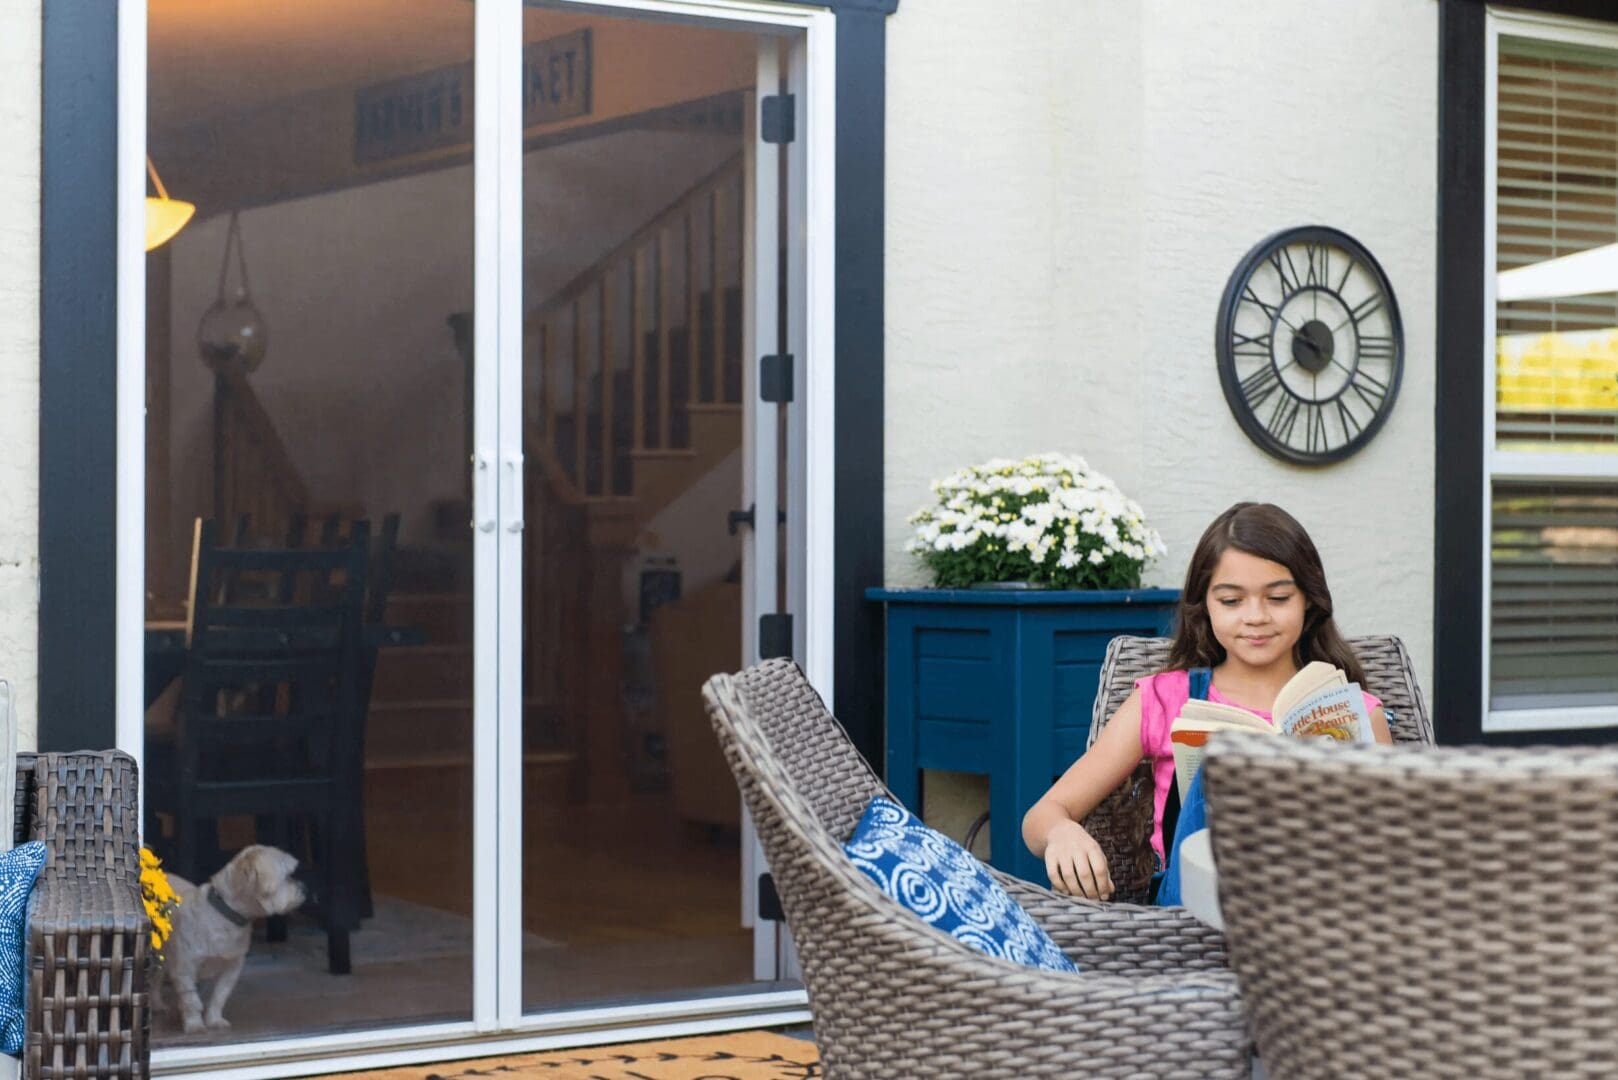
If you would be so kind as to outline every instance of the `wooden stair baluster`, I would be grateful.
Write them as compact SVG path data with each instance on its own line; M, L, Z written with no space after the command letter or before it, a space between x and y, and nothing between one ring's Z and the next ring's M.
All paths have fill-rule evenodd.
M701 400L699 383L700 371L700 323L695 213L689 205L683 215L683 235L685 258L685 276L687 351L687 398L690 403L695 404Z
M614 424L615 406L614 395L615 365L611 345L610 314L610 275L604 274L601 279L598 294L598 329L597 340L601 385L600 403L601 417L600 433L601 445L601 475L600 494L610 495L614 493Z
M633 356L633 447L637 450L647 449L645 418L646 377L647 291L641 279L642 258L637 250L632 260L632 300L631 341Z

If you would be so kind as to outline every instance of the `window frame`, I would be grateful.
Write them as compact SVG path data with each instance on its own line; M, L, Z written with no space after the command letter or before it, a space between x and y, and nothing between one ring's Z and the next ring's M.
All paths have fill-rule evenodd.
M1483 165L1482 350L1482 450L1480 556L1479 684L1482 734L1618 729L1618 705L1578 706L1529 709L1494 709L1491 704L1493 492L1497 481L1545 482L1606 480L1618 485L1618 455L1551 451L1504 451L1497 448L1496 427L1497 366L1494 347L1496 337L1498 117L1499 46L1502 38L1524 39L1610 50L1618 59L1618 28L1541 14L1488 9L1484 25Z

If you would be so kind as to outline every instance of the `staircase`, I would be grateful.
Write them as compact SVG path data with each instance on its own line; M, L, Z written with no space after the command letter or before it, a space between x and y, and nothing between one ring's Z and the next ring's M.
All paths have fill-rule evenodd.
M621 635L626 621L620 581L645 524L742 445L743 163L739 155L703 179L525 317L525 443L524 757L530 781L562 787L572 801L623 783ZM428 645L386 650L379 661L370 715L367 769L469 768L472 725L471 541L464 504L445 505L435 560L403 547L387 621L424 629Z
M737 155L708 176L530 314L525 321L526 455L540 463L545 480L586 501L635 497L643 521L676 494L669 483L692 476L688 463L667 470L643 465L660 461L688 462L701 454L710 435L740 430L743 299L743 163Z

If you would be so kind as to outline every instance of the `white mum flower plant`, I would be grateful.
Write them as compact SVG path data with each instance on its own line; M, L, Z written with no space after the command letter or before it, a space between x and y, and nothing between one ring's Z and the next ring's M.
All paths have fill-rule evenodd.
M1021 582L1061 589L1122 589L1139 587L1144 566L1167 553L1160 535L1146 524L1141 508L1080 457L1049 452L1016 461L999 459L972 466L933 484L935 504L918 510L909 520L916 530L906 546L931 570L937 587L956 588L992 583Z

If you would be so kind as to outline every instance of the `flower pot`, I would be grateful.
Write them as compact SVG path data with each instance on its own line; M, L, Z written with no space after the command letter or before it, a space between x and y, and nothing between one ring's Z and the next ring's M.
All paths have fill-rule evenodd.
M1022 815L1086 747L1101 664L1109 641L1118 635L1163 636L1170 632L1180 591L1171 589L1090 591L1031 588L987 589L869 589L867 599L886 604L886 781L897 797L919 815L921 808L920 773L925 768L989 776L991 861L997 868L1043 884L1045 867L1026 850L1020 835Z

